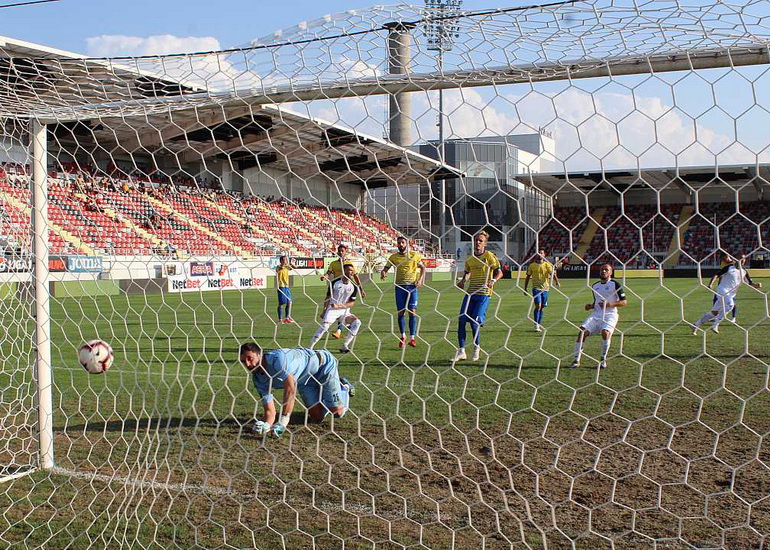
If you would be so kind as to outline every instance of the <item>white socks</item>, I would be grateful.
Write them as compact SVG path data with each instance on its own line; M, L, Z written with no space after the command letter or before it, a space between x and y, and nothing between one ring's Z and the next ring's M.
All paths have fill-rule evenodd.
M610 345L611 339L609 338L605 340L603 340L602 339L600 360L605 362L607 355L608 351L610 347Z

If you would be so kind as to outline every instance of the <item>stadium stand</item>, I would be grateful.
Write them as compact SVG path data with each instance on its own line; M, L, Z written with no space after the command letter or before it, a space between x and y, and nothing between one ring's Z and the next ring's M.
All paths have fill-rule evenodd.
M149 254L222 255L258 256L287 252L294 255L322 255L332 253L338 242L350 242L354 250L361 253L389 250L398 233L387 225L358 211L320 208L283 199L269 202L261 198L197 187L186 181L161 183L149 178L139 181L126 176L122 179L92 176L91 171L79 172L66 163L49 180L50 193L51 255L104 253L118 255ZM31 200L29 188L29 167L3 166L0 172L0 201L4 209L0 221L0 233L27 247L30 240L26 230Z

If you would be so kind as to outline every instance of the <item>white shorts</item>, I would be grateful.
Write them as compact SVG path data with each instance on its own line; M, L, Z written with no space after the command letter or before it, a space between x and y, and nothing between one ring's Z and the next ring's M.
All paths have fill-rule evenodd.
M587 330L590 335L598 334L605 329L611 333L615 330L619 317L617 315L611 316L599 316L591 314L580 325Z
M712 307L711 312L716 311L718 316L724 317L730 312L731 312L735 305L735 296L732 294L723 295L718 293L716 296L716 300Z
M323 324L328 324L330 325L342 318L344 322L344 320L350 313L349 307L345 309L327 309L323 316L322 321Z

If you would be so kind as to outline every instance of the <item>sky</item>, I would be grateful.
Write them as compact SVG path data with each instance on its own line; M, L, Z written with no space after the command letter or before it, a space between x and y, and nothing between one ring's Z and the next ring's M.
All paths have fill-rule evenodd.
M401 3L397 1L355 0L291 0L284 2L269 0L61 0L52 3L0 9L0 35L41 44L81 54L100 56L105 54L124 55L163 53L176 53L193 50L195 46L207 47L216 44L222 48L234 47L271 34L278 29L286 29L306 20L314 20L326 15L354 9L366 9L376 4L389 5ZM464 0L463 9L497 8L524 5L520 0ZM157 39L153 42L146 38L171 36L177 39ZM11 3L11 0L0 0L0 5ZM413 4L422 5L422 0L414 0ZM102 40L93 40L99 37L109 37Z
M542 83L535 88L527 84L446 92L445 111L449 139L536 132L541 126L554 132L558 157L570 168L613 168L639 165L664 166L723 163L730 164L770 160L770 142L765 131L770 121L770 70L766 65L731 71L665 73L654 77L624 77L613 83L593 79L564 83ZM90 56L107 57L209 51L234 47L330 14L371 8L377 0L290 0L284 3L271 0L62 0L52 3L2 9L2 5L19 0L0 0L0 36L7 36ZM385 132L386 107L383 95L360 100L347 99L296 106L313 115L379 137ZM417 118L414 129L418 140L436 139L437 93L413 94ZM524 0L464 0L463 9L474 10L532 5ZM353 71L342 58L338 67L349 76ZM225 67L224 73L228 80L235 69ZM363 63L364 70L377 70ZM422 6L422 0L411 2Z

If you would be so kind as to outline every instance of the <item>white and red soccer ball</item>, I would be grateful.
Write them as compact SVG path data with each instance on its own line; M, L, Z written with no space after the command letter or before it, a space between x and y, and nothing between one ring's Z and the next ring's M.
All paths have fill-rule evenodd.
M110 345L103 341L98 339L94 339L82 345L78 351L78 359L80 364L85 370L91 374L102 374L109 370L113 363L114 359L113 351Z

